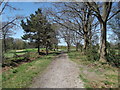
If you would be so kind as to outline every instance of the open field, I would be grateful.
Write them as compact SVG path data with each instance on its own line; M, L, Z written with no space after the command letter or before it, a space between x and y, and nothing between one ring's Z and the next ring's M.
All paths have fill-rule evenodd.
M18 66L16 65L22 62L26 62L31 61L38 58L42 56L43 55L38 55L37 50L37 48L32 48L28 49L16 50L11 50L4 54L4 58L2 62L4 64L1 66L5 67L3 66ZM42 48L41 51L42 53L46 53L45 50L45 48ZM50 51L49 49L49 53L54 53L57 51Z
M9 58L14 56L14 52L15 53L18 55L22 55L26 53L27 52L37 52L37 48L31 48L29 49L16 50L11 50L6 53L5 52L5 57L8 57Z
M23 55L28 52L37 52L37 48L27 48L29 49L16 50L12 50L6 51L8 52L4 54L5 57L10 58L14 56L14 54L21 55ZM58 51L67 51L67 47L65 46L59 46L58 49ZM43 48L39 49L43 52L45 52L45 48ZM48 51L51 52L56 52L54 51Z
M68 54L71 60L75 62L79 65L80 71L80 77L83 81L86 84L84 84L86 88L118 88L118 68L110 66L111 65L105 64L101 64L101 63L97 61L87 60L86 56L82 54L80 53L82 52L72 52L68 53Z

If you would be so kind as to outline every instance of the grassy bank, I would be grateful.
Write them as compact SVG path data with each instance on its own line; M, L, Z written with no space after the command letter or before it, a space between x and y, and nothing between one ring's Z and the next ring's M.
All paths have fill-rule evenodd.
M28 52L37 52L37 48L31 48L27 49L17 50L11 50L7 51L4 55L5 57L10 58L14 56L14 54L21 55L23 55ZM44 48L41 49L44 50Z
M102 64L98 61L96 61L88 60L85 55L84 55L80 52L72 52L68 53L68 54L71 60L77 63L78 65L79 63L80 73L80 77L83 81L84 82L84 86L87 88L118 88L118 68L114 67L111 66L106 64Z
M22 64L19 66L12 69L9 69L9 70L2 73L2 88L24 88L29 86L30 85L33 78L39 74L37 73L42 73L44 70L51 62L56 55L57 54L50 54L47 56L43 56L39 58L38 59L31 62Z

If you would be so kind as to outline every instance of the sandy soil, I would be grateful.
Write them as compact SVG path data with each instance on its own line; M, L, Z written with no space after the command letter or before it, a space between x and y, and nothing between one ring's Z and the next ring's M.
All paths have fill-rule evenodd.
M34 78L32 85L31 84L30 88L84 88L83 83L80 79L79 74L80 74L79 70L80 71L77 65L78 64L73 63L75 62L70 61L67 55L68 54L61 54L50 64L52 65L49 65L45 72L41 75L38 75L38 77Z

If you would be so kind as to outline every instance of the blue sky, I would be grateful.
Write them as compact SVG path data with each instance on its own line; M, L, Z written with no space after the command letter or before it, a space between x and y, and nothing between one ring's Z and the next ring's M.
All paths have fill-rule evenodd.
M19 9L22 9L20 10L11 10L8 8L6 8L2 17L3 22L5 20L7 20L7 17L12 17L10 16L14 17L16 15L28 16L33 13L39 8L44 8L50 6L50 3L43 3L39 4L41 3L37 4L32 2L10 2L10 5ZM15 31L16 33L16 34L12 36L16 38L21 38L21 37L24 33L23 34L23 30L21 27L20 29Z
M38 8L45 8L52 7L52 3L50 2L45 2L47 3L43 2L36 3L34 2L9 2L10 5L19 9L21 10L17 10L13 11L15 10L11 10L8 8L6 8L2 17L3 22L4 21L7 20L7 17L14 17L16 15L28 16L33 13L35 13L36 10L38 10ZM12 36L15 38L21 38L21 37L24 33L22 28L17 29L19 30L15 30L15 33L17 33ZM60 45L65 45L67 44L63 41L65 40L59 40L62 42L58 44Z
M14 17L16 15L28 16L38 10L38 8L45 8L52 7L52 5L49 1L48 3L42 2L37 3L33 2L9 2L10 5L18 9L21 9L19 10L11 10L8 8L6 8L2 17L2 20L5 21L7 20L7 17ZM19 30L15 30L15 33L17 33L12 36L15 38L21 38L21 37L24 33L22 28L17 29ZM59 42L59 45L65 45L65 43L62 39L60 44Z
M6 16L4 17L8 16L21 15L28 16L33 13L39 8L45 8L50 7L53 5L50 3L41 3L27 2L9 2L10 5L17 8L18 9L22 9L20 10L14 11L7 8L5 10L5 14L2 16Z

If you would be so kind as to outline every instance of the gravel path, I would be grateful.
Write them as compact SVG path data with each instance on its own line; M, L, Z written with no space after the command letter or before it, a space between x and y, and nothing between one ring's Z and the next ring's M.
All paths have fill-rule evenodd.
M31 88L84 88L83 86L83 82L80 80L79 75L80 71L79 73L79 69L77 65L78 64L73 63L75 62L70 61L67 54L60 54L51 64L41 76L39 76L33 80L33 85L32 83Z

